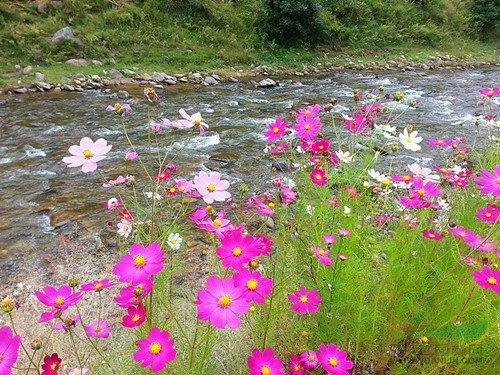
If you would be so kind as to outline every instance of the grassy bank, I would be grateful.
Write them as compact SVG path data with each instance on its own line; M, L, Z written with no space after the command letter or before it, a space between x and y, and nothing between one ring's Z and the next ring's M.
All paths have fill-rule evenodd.
M373 62L382 63L399 58L403 54L407 60L424 61L435 54L448 55L473 63L498 61L498 39L493 35L484 36L478 32L478 25L471 21L470 9L461 2L450 0L440 0L429 5L418 2L387 1L382 5L374 0L368 1L363 9L361 2L340 1L336 3L324 0L318 2L321 10L316 17L320 28L316 36L292 36L296 42L294 46L281 47L272 31L287 32L267 23L265 2L258 0L227 1L191 0L182 2L173 0L119 1L91 0L81 6L78 1L68 0L60 1L9 1L0 5L0 73L16 72L15 65L25 66L30 65L47 76L48 81L56 82L77 72L98 74L113 67L118 69L136 67L142 72L165 71L171 73L195 71L231 71L235 69L247 70L256 65L278 66L290 69L301 69L305 64L330 63L341 66ZM85 58L106 61L113 59L117 64L101 67L74 67L63 64L69 58ZM56 45L50 41L54 33L64 27L71 27L76 39ZM31 76L0 77L0 85L30 82ZM300 22L292 12L290 22Z

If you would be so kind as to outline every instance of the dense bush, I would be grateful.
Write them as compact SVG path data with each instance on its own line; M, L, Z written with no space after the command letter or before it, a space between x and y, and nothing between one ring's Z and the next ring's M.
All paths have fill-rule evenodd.
M470 10L471 14L471 21L475 23L478 30L484 37L493 39L500 37L500 0L473 0Z

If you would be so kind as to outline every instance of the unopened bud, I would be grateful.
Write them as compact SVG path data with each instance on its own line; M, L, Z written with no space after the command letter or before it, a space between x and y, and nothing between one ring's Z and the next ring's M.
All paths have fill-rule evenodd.
M78 280L77 279L72 277L68 281L68 285L72 288L76 288L79 284Z
M36 351L42 348L42 343L41 339L36 338L32 340L31 345L31 349Z

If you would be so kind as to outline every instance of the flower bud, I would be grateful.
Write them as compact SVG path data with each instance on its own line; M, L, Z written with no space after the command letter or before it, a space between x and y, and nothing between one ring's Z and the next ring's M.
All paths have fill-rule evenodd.
M42 343L41 339L37 338L36 338L32 340L31 345L31 349L36 351L42 348Z
M79 284L78 280L75 278L73 277L68 280L68 283L71 288L76 288Z
M16 306L15 300L11 298L7 297L0 302L0 307L2 311L3 312L7 314L11 313L15 308Z

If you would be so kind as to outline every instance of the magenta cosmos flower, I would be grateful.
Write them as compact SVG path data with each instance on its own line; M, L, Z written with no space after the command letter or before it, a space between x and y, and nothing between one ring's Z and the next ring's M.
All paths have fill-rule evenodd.
M108 338L111 332L109 327L109 323L105 321L99 321L99 320L94 322L90 325L84 327L86 332L89 337L104 338Z
M45 305L49 307L53 307L58 310L61 311L65 310L76 303L82 296L81 292L74 293L71 287L67 285L63 285L58 290L51 286L46 286L42 292L37 291L35 294L39 301Z
M331 266L334 259L330 258L329 259L330 252L329 250L325 251L320 247L310 246L310 249L313 250L316 257L321 263L327 266Z
M292 375L306 375L306 372L302 363L299 358L295 355L291 354L290 357L290 361L288 365L289 370Z
M282 136L286 134L286 128L288 124L288 122L285 118L283 121L281 117L277 117L275 122L269 124L268 126L268 130L264 131L263 135L267 137L266 142L273 142L279 140Z
M352 369L354 363L348 360L347 359L347 352L345 351L338 350L335 344L329 344L328 347L322 343L319 348L318 357L324 370L330 374L337 375L348 375L348 370Z
M102 290L106 288L109 288L115 285L115 283L110 281L108 278L104 278L106 279L99 280L95 280L91 283L81 285L81 291L87 292L92 291L100 292Z
M282 370L282 362L280 358L275 358L274 351L270 348L265 348L262 352L258 349L254 348L252 354L248 359L248 366L250 371L250 375L286 375Z
M242 234L240 230L234 230L230 232L226 232L221 240L221 247L216 248L216 254L222 259L222 265L227 268L232 268L237 270L241 270L244 264L248 263L253 257L260 255L260 241L252 236Z
M480 89L479 91L482 95L490 97L500 95L500 88L496 87L494 88L488 88Z
M127 311L128 313L129 314L122 317L122 325L125 327L130 328L134 327L139 326L143 323L145 319L146 307L141 304L137 305L139 306L129 306Z
M245 296L248 302L252 302L253 301L258 304L264 304L265 302L264 297L270 295L273 282L271 279L261 277L259 272L252 272L246 269L243 269L233 275L235 287L243 287L245 290Z
M202 197L205 202L209 204L213 203L215 201L223 201L231 197L230 193L226 191L229 187L229 182L226 180L221 180L221 175L217 172L213 172L208 175L205 171L201 171L199 176L194 177L193 182L194 182L193 186L199 193Z
M173 347L175 343L174 340L169 340L170 334L168 331L161 331L158 327L153 327L150 331L147 338L138 341L137 344L140 349L133 354L134 360L138 362L142 362L141 367L143 368L151 366L151 371L155 373L164 369L167 362L170 362L174 360L176 356L176 351Z
M226 325L232 328L236 328L241 325L241 321L237 314L245 314L249 309L249 303L246 298L244 288L234 286L234 281L232 277L221 280L216 276L210 276L207 281L207 290L198 290L198 297L195 302L198 306L198 317L202 320L209 320L212 324L218 328L224 328Z
M477 185L483 186L479 190L481 193L486 194L492 193L495 196L500 196L500 164L497 164L494 168L494 173L492 174L485 169L481 169L481 177L475 177L474 180Z
M316 369L318 367L319 363L316 352L312 350L309 350L300 354L299 353L299 358L302 364L307 371L312 371Z
M319 169L315 168L316 169L313 169L310 175L311 180L313 184L315 184L319 186L321 186L327 183L327 178L323 169Z
M481 220L485 222L494 222L499 219L500 213L500 206L492 204L487 204L487 208L478 208L478 212L475 216Z
M477 284L483 288L488 289L492 289L495 293L500 293L500 269L493 270L488 266L483 266L480 272L477 270L473 271L473 276Z
M298 116L296 121L298 122L292 127L297 131L296 135L298 138L305 139L310 139L317 136L321 129L320 118L312 115L306 115L302 116Z
M301 286L300 290L288 295L288 299L294 303L292 306L292 310L298 311L302 314L306 314L308 312L314 313L318 311L316 305L321 304L322 298L317 296L318 292L315 288L308 293L305 286Z
M159 243L153 242L146 248L141 244L133 244L129 250L129 254L123 255L120 260L113 269L113 273L119 277L121 282L138 282L158 273L163 269L163 264L165 260L163 251L162 251Z
M105 156L111 149L113 145L107 145L107 141L101 138L94 142L88 136L81 139L79 147L76 145L70 146L68 152L74 156L65 157L61 160L68 165L68 167L81 167L82 172L86 173L97 169L97 162L98 162L107 157Z
M58 374L58 370L62 361L62 360L58 355L57 353L53 353L52 355L48 355L44 357L44 362L41 367L43 371L42 370L42 375L56 375Z
M18 335L14 336L12 330L9 326L5 326L0 328L0 374L5 375L11 375L11 368L17 360L18 356L18 352L20 345L21 341L21 337Z
M441 234L438 233L431 229L429 230L423 230L422 233L424 237L433 240L439 240L442 238Z

